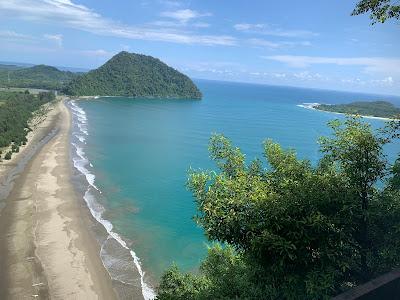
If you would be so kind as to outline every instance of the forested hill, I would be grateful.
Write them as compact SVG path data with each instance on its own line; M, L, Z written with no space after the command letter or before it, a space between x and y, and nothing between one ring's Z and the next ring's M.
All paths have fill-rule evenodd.
M93 96L97 95L104 96L122 96L145 97L189 98L200 99L202 94L190 78L167 65L154 57L138 54L130 53L123 51L113 57L107 62L99 68L82 75L73 80L65 89L65 93L74 96Z
M351 114L355 115L370 116L388 118L400 118L400 109L391 103L384 101L377 101L373 102L354 102L347 104L338 104L334 105L322 104L315 106L316 109L321 110L332 112Z
M18 67L12 68L8 66L4 67L0 67L0 87L14 87L35 88L53 90L61 90L63 86L77 76L78 74L67 71L62 71L54 67L45 65L36 65L36 66L24 68Z

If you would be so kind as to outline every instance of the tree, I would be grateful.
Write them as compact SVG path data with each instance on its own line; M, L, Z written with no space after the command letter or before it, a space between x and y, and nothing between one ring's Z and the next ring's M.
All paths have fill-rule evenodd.
M398 19L400 18L400 5L394 4L398 1L394 2L390 0L361 0L357 5L355 9L353 10L352 15L358 15L366 13L370 13L370 19L372 20L372 24L376 24L377 22L382 23L391 18Z
M389 182L390 186L393 190L400 190L400 156L396 161L392 168L392 173L393 175Z
M4 158L6 160L10 160L12 156L12 152L10 151L8 152L7 152Z
M323 157L315 167L309 161L298 159L294 150L284 150L277 144L269 140L264 143L264 151L268 169L258 159L246 165L244 154L222 135L212 135L209 148L212 159L217 163L220 172L202 172L192 171L189 176L188 186L193 193L198 209L195 219L204 228L207 238L224 246L211 248L197 275L180 275L178 270L174 268L174 277L187 276L180 286L175 280L174 289L168 290L171 296L201 280L202 285L197 285L197 291L190 299L305 299L326 299L400 265L400 259L397 255L400 249L400 194L393 189L391 184L398 174L397 168L390 169L382 149L391 139L387 131L376 132L358 118L350 117L345 122L335 121L329 123L334 135L320 140ZM163 277L161 281L159 299L170 299L163 296L169 278ZM384 188L376 188L379 181L385 181Z
M1 103L0 108L0 147L6 147L12 145L12 151L17 152L18 146L27 141L26 136L29 130L29 124L28 124L32 117L34 112L38 111L40 112L40 106L56 99L54 93L42 92L37 95L22 93L24 92L7 92L1 91L0 94Z

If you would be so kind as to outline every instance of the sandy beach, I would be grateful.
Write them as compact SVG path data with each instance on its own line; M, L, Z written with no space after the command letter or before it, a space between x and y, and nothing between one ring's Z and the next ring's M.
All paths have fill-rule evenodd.
M72 172L69 149L70 129L70 114L64 103L60 100L30 138L27 146L10 161L0 166L0 181L3 195L9 194L2 202L3 207L0 213L0 266L1 270L0 281L0 299L116 299L111 280L99 257L99 246L88 228L88 212L77 195L71 180ZM41 139L46 138L50 140L40 144ZM18 175L18 168L22 169Z

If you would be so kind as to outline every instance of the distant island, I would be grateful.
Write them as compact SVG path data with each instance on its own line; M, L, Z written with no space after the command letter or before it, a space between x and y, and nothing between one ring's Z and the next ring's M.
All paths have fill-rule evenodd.
M389 102L385 101L375 101L371 102L363 101L359 101L346 104L329 104L309 103L305 103L300 107L310 108L330 112L371 117L385 118L396 119L400 118L400 109L393 104Z
M50 90L60 90L74 78L80 74L67 71L62 71L54 67L45 65L38 65L30 67L24 67L13 65L0 64L0 87L7 88L30 88Z
M190 78L155 58L150 56L138 54L130 53L123 51L113 57L103 65L97 69L81 75L74 79L67 85L63 91L67 94L73 96L121 96L144 97L181 98L201 99L202 94Z

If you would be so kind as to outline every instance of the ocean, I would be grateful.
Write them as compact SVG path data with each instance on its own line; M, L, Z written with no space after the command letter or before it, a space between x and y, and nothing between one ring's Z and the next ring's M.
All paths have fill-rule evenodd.
M117 97L103 97L93 100L76 100L69 103L73 118L71 142L72 156L82 195L93 215L112 236L103 240L101 256L105 265L114 279L124 285L139 286L146 299L151 299L154 294L153 287L165 269L175 262L183 271L195 271L207 251L208 243L201 228L197 227L192 218L196 211L193 197L185 186L189 168L200 169L216 169L214 163L210 160L207 148L211 133L222 133L244 152L248 161L263 156L262 141L272 139L286 148L294 148L300 158L306 158L315 163L321 155L317 141L319 136L330 135L330 130L325 124L330 120L344 116L298 107L303 103L346 103L359 100L388 100L400 107L400 97L250 84L197 80L196 82L204 96L202 100L140 99ZM385 148L389 161L394 161L400 149L400 143L395 143ZM377 128L383 126L385 121L373 119L365 119Z

